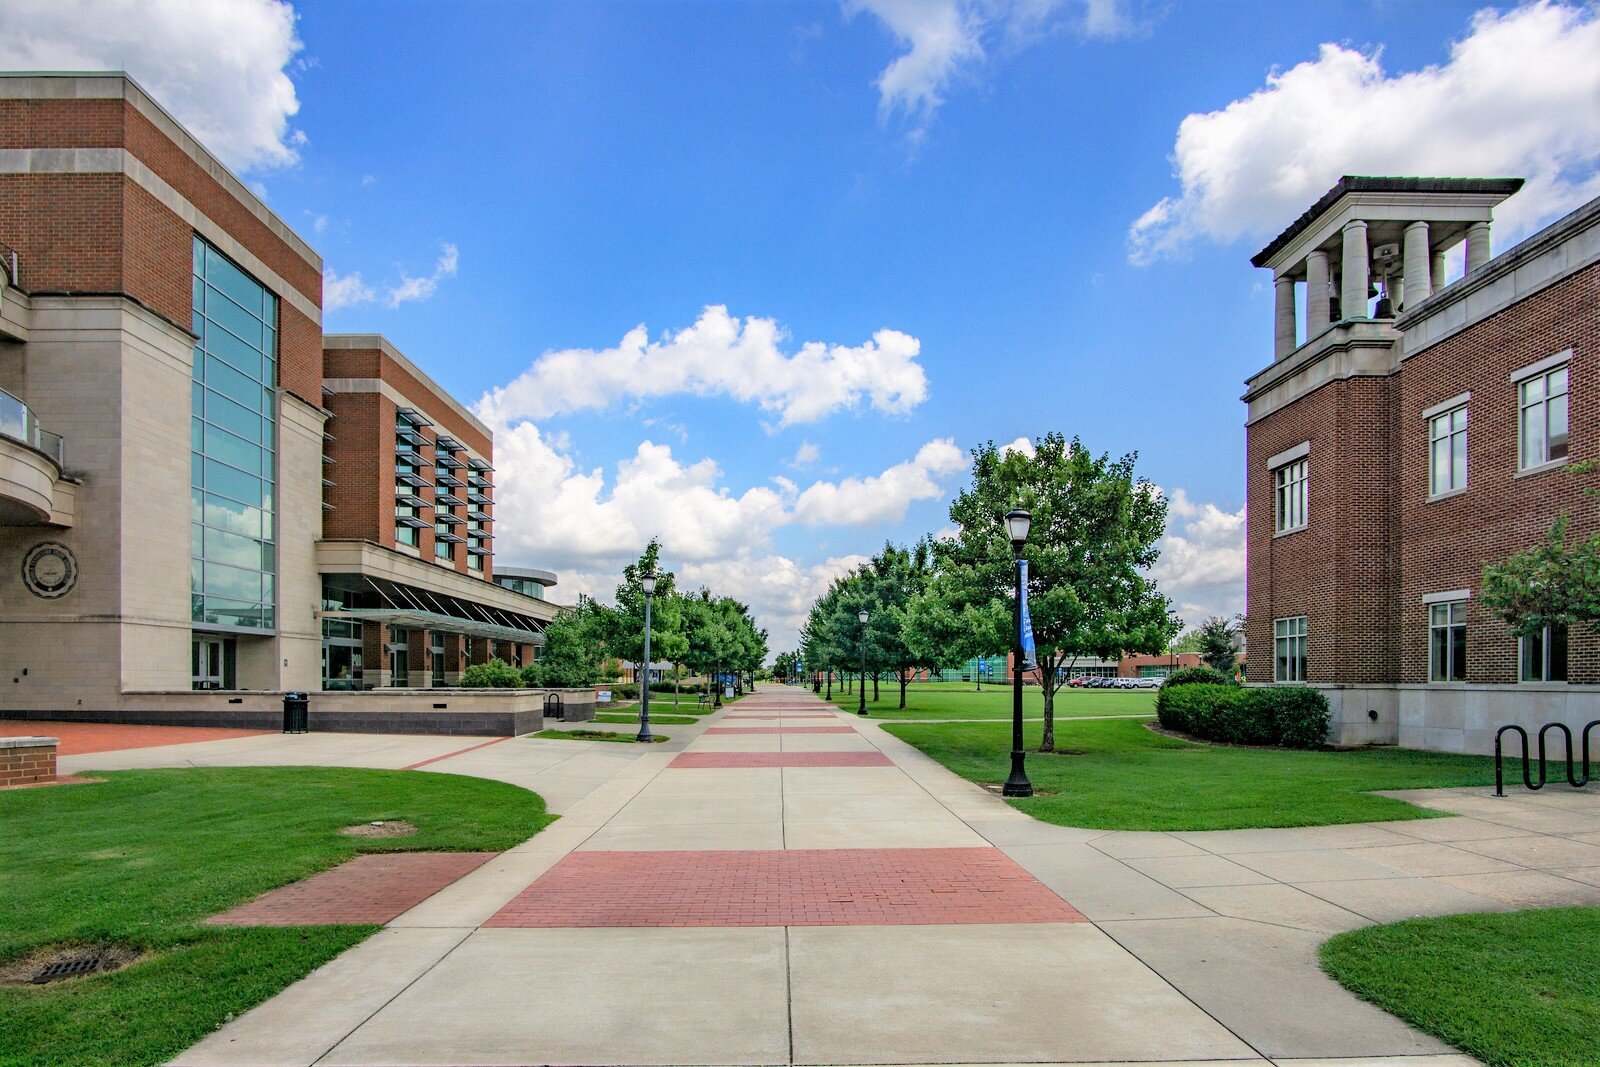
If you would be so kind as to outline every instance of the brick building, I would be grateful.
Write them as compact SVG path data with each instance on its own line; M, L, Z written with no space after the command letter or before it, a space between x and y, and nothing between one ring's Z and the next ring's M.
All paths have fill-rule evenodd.
M1274 361L1247 382L1248 645L1259 651L1252 683L1306 682L1325 690L1335 711L1334 739L1456 751L1489 752L1499 725L1600 719L1600 644L1592 631L1574 627L1519 642L1479 599L1484 565L1541 542L1557 516L1570 512L1577 536L1593 535L1599 510L1565 466L1600 455L1595 433L1600 396L1600 199L1588 204L1496 257L1490 249L1493 210L1523 184L1517 179L1344 178L1251 261L1275 274ZM1465 275L1451 281L1445 263L1464 242Z
M493 440L485 427L382 337L322 335L322 259L124 74L0 76L0 717L44 713L149 720L182 718L202 688L268 695L288 690L448 686L470 661L530 659L555 605L493 581Z

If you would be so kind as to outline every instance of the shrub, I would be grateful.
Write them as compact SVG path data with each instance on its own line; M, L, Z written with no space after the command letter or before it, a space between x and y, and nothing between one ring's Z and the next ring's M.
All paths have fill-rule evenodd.
M636 683L611 683L610 690L614 699L629 700L638 699L640 694L640 686Z
M1330 710L1326 697L1320 691L1304 686L1282 686L1249 689L1265 716L1271 720L1278 744L1288 747L1307 748L1325 743L1329 726Z
M463 687L476 688L520 688L523 684L523 676L519 670L503 660L493 659L485 663L470 665L464 673L460 683Z
M1217 685L1230 685L1234 683L1231 677L1209 666L1194 666L1175 670L1163 681L1162 689L1196 684Z
M1184 684L1176 688L1162 687L1157 698L1157 714L1162 726L1204 739L1234 744L1272 744L1305 749L1324 743L1329 715L1327 700L1320 692L1303 686L1246 689L1230 684Z

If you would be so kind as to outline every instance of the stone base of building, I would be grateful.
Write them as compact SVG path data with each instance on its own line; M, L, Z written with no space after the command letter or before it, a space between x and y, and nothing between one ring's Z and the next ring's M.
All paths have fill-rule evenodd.
M589 721L597 710L592 690L389 689L354 692L309 692L309 729L315 732L330 732L514 736L543 729L546 696L559 695L562 721ZM107 708L0 708L0 718L28 721L88 722L278 730L283 726L283 692L167 691L125 694L120 706Z
M1600 686L1551 683L1531 683L1518 685L1483 685L1465 684L1366 686L1314 685L1328 698L1331 711L1329 743L1346 746L1385 744L1423 750L1488 755L1493 754L1495 734L1504 725L1519 725L1532 734L1551 721L1565 723L1577 737L1585 725L1600 719Z

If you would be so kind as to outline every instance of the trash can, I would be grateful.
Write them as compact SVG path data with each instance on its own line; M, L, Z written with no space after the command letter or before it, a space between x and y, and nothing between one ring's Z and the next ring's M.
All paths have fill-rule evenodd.
M304 692L285 692L283 704L283 733L307 733L309 724L309 701L308 694Z

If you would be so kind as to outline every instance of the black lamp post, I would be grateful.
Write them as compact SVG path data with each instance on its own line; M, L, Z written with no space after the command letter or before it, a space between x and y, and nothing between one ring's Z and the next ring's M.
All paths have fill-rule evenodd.
M640 576L640 583L645 599L643 646L643 673L641 695L640 729L635 739L639 742L650 742L654 740L650 727L649 717L651 646L651 603L656 584L656 575L652 572L648 571Z
M867 622L870 614L865 609L858 611L858 619L861 624L861 660L860 693L858 709L858 716L868 716L865 699L865 677L867 666Z
M1023 564L1022 551L1031 527L1031 513L1015 508L1005 516L1005 525L1014 555L1016 572L1013 638L1013 719L1011 763L1010 774L1002 789L1005 797L1032 797L1033 789L1026 775L1023 733L1023 698L1024 656L1022 632L1023 578Z

